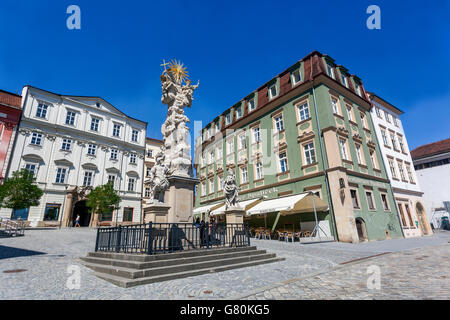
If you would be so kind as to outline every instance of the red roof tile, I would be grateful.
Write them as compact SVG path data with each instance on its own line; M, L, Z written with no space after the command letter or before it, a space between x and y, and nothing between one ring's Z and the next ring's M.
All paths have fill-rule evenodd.
M21 96L2 90L0 90L0 104L21 108Z
M413 160L414 160L425 157L442 153L450 151L450 138L448 139L443 140L436 142L420 146L411 151L411 155Z

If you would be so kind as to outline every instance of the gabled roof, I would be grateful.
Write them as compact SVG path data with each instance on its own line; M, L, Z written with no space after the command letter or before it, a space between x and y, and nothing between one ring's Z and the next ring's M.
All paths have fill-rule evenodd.
M432 143L420 146L411 151L411 156L413 160L418 160L418 159L427 157L440 154L447 152L450 152L450 138L448 139L447 139Z
M387 108L398 115L400 115L404 113L403 111L396 107L391 104L385 100L374 93L372 92L367 92L368 96L369 94L370 99L375 101L381 105Z

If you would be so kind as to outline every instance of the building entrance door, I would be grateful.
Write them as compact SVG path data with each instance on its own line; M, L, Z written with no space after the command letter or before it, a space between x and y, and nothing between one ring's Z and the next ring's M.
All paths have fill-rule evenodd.
M86 202L87 201L83 200L77 202L74 207L72 218L73 221L72 226L75 226L75 221L77 216L79 215L80 217L80 226L83 227L88 227L90 223L91 215L91 208L90 208L86 206Z
M358 234L359 240L360 242L367 241L367 235L365 223L363 219L359 218L357 218L355 222L356 222L356 226Z

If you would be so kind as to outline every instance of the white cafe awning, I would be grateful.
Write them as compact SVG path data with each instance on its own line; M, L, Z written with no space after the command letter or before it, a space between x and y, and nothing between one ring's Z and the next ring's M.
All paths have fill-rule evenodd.
M193 211L194 214L200 214L209 212L217 207L222 205L222 203L214 203L216 204L207 205L196 208Z
M313 212L314 210L312 200L313 195L309 193L304 193L295 195L268 200L261 202L252 208L247 211L247 215L262 214L272 212L280 212L283 214L291 214L309 212ZM328 210L328 206L325 202L315 195L314 196L314 203L317 211L324 211Z
M252 207L252 205L256 203L262 201L259 199L253 199L249 200L243 201L238 202L239 207L240 207L245 210L247 210ZM223 203L220 207L216 208L210 212L210 215L214 216L217 215L225 214L225 204Z

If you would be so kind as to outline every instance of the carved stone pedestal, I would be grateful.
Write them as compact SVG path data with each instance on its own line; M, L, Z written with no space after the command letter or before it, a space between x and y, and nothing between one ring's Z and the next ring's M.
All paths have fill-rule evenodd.
M144 206L144 222L147 223L151 222L154 223L167 223L168 221L168 214L170 207L168 204L162 203L152 203L154 204L149 204Z
M170 185L168 189L165 193L165 201L170 207L168 215L168 223L192 223L193 214L194 196L194 192L195 186L199 180L194 178L177 176L169 176L168 179Z
M241 224L243 223L243 219L245 214L245 210L243 208L237 207L230 207L225 211L226 217L226 223L229 224Z

